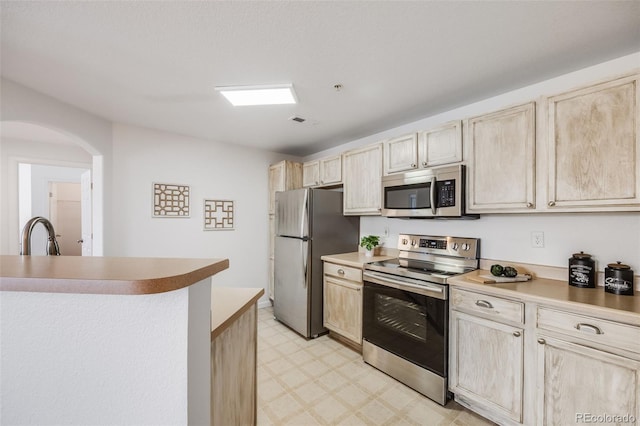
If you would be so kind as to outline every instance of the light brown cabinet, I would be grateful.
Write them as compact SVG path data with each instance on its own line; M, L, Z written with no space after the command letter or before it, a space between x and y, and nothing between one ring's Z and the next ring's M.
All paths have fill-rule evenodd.
M350 151L343 154L343 162L344 166L343 175L344 192L343 196L344 204L343 215L379 215L381 208L382 151L382 144L379 143L362 148Z
M270 166L268 171L269 185L269 214L275 214L275 193L279 191L284 191L294 189L302 188L302 164L300 163L288 161L282 161Z
M275 193L279 191L284 191L294 189L302 188L302 164L289 161L282 161L270 166L268 171L269 189L269 298L273 300L274 288L274 258L275 236Z
M362 316L363 292L362 270L360 269L324 261L324 290L323 322L325 327L357 345L362 345Z
M531 211L535 206L535 103L532 102L468 119L465 123L466 134L465 139L468 151L467 160L468 164L467 173L467 212L477 213Z
M597 295L585 293L583 303L566 302L564 292L556 293L556 286L566 286L566 283L539 283L534 292L527 288L515 295L513 290L490 286L484 289L461 287L455 278L450 283L450 324L449 387L460 404L502 425L557 425L590 423L588 416L606 414L627 420L599 421L608 424L633 424L640 419L640 317L633 313L604 308L593 303L600 299ZM604 292L601 288L583 292ZM546 298L544 294L559 296Z
M538 336L538 356L537 379L538 383L537 408L537 425L561 425L591 423L585 416L597 416L602 415L619 416L620 420L597 422L609 424L633 424L640 419L640 362L600 350L550 337L541 332Z
M465 120L465 140L467 168L467 211L474 213L583 212L638 211L640 206L640 95L638 88L639 77L638 73L583 87L556 95L541 97L538 102L538 114L535 101Z
M452 121L441 126L417 133L413 133L390 139L384 142L384 175L435 166L463 161L462 150L462 125L460 121Z
M317 187L338 185L342 183L342 155L338 155L309 162L305 162L303 165L303 187Z
M390 139L384 142L384 175L416 169L418 166L418 151L417 142L418 138L416 133L413 133Z
M548 125L546 137L548 156L547 198L545 207L550 210L582 208L597 210L604 207L618 209L640 207L640 158L639 113L638 74L560 94L546 99Z
M449 388L470 407L489 407L494 415L494 419L507 419L516 424L523 422L524 358L524 325L513 325L509 323L522 321L522 303L477 293L451 288L450 343L450 376Z
M536 378L537 382L537 425L558 424L589 423L583 416L608 414L614 416L640 418L640 327L578 313L540 306L537 312L538 317L536 334L537 352ZM613 423L634 423L634 421L613 421Z
M436 128L418 133L418 156L420 167L429 167L460 162L463 160L463 151L462 124L460 120L450 122Z

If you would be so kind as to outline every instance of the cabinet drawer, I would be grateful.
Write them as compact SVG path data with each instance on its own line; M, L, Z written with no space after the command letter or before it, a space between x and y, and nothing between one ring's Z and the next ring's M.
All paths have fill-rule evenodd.
M451 288L451 307L457 310L480 314L489 318L497 320L509 321L519 323L524 323L524 304L522 303L484 294L472 292L455 288Z
M362 270L358 268L351 267L332 263L326 262L324 264L324 274L333 276L353 281L362 282Z
M583 315L559 311L543 307L538 307L537 326L540 329L558 332L604 345L631 351L636 353L640 353L640 327L633 326L601 319Z

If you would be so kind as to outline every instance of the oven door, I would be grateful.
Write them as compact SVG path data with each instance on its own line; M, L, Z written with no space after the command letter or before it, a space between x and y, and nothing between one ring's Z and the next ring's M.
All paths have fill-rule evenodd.
M402 358L431 371L442 377L447 377L448 335L447 331L448 315L447 286L439 285L377 272L364 271L363 327L363 339Z

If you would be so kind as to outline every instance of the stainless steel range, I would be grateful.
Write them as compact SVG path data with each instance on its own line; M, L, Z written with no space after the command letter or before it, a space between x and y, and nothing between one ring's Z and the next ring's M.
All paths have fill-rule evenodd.
M415 235L399 235L398 248L400 257L391 261L366 263L364 274L363 331L363 355L365 361L442 405L447 403L448 345L448 293L447 278L477 269L479 264L480 239L470 238Z

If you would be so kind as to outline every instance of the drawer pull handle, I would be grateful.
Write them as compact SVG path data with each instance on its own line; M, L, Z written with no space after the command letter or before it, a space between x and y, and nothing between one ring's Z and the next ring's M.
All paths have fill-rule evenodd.
M589 324L581 323L577 323L579 324L576 324L575 328L580 331L584 331L599 335L604 334L600 328L596 326Z
M522 336L520 335L522 334L518 331L514 331L516 332L513 332L513 336L518 337Z
M344 275L345 273L346 272L342 269L338 269L337 272L339 275Z
M478 306L484 308L492 309L493 307L493 305L489 302L485 300L478 300L474 303Z
M546 342L545 339L541 338L538 338L537 341L538 343L543 345L547 343Z

